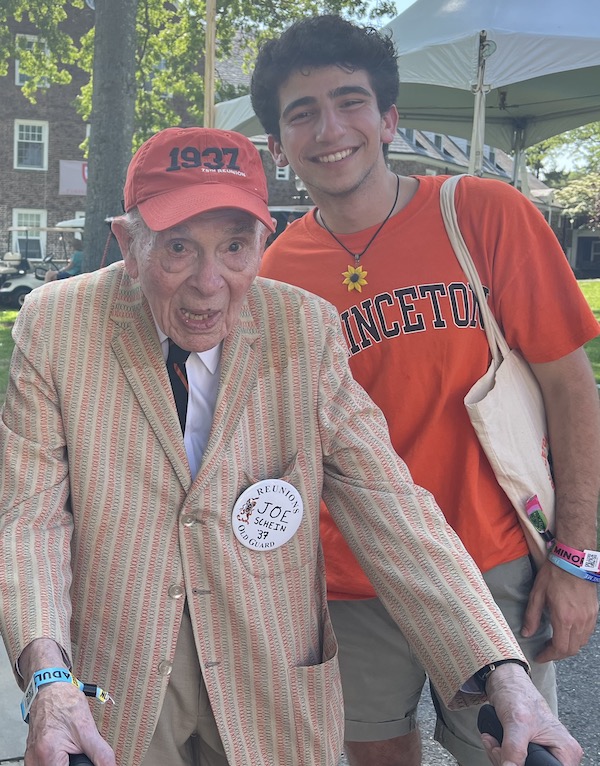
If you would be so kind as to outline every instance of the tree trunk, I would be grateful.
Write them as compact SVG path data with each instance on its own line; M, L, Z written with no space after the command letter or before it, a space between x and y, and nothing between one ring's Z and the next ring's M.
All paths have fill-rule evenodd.
M138 0L95 0L95 29L92 104L89 150L85 234L84 233L85 271L91 271L100 267L109 242L110 226L104 221L107 217L119 215L122 211L123 189L127 166L131 158L136 90L135 78L136 20Z

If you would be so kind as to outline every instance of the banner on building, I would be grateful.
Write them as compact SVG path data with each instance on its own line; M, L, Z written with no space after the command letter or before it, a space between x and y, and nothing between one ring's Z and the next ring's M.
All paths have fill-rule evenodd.
M84 161L77 161L59 160L59 195L76 195L83 196L87 194L87 184L88 164Z

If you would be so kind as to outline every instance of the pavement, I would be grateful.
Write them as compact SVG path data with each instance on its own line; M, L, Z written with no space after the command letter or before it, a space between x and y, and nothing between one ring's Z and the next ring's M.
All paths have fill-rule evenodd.
M600 766L600 728L598 716L598 701L600 697L600 623L590 642L577 656L558 663L557 667L560 713L561 720L581 744L586 753L580 766ZM21 720L19 709L21 694L14 680L4 647L0 642L0 766L11 764L21 764L28 728ZM428 694L425 693L419 707L419 716L423 733L423 766L455 766L455 761L432 738L434 723L434 713ZM339 766L347 766L347 762L343 756Z
M24 753L28 727L22 720L20 712L20 702L23 695L18 688L7 657L3 642L0 639L0 764L4 764L6 760L21 758Z

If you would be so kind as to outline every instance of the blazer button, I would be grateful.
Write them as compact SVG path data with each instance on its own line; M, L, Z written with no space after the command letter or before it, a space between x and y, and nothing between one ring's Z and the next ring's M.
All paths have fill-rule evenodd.
M159 675L164 676L169 676L172 671L172 663L166 660L164 660L159 663L158 667L158 671Z
M177 599L181 598L184 594L184 588L179 585L174 584L169 587L168 592L169 597L174 598L172 599Z
M192 515L189 514L185 514L181 516L181 521L184 527L190 527L194 525L197 521L197 519Z

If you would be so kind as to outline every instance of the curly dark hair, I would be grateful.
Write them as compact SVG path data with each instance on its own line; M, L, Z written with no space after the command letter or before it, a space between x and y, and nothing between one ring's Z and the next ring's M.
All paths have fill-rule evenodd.
M366 71L376 96L379 110L383 114L396 102L399 88L399 79L396 49L390 37L372 27L358 26L336 15L322 15L301 20L293 24L277 39L266 42L259 51L251 82L251 99L253 108L267 133L279 138L279 89L293 73L308 67L323 67L339 65L352 70L359 69Z

